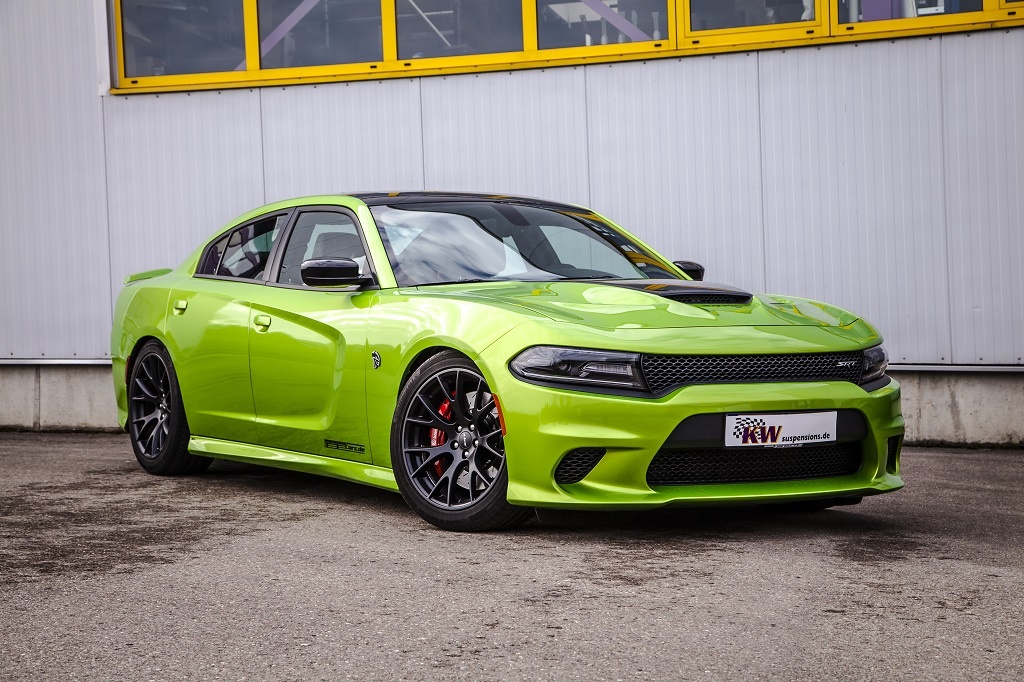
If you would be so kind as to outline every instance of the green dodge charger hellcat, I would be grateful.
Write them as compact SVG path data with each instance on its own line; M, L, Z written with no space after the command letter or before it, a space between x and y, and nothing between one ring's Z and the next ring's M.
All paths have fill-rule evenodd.
M821 509L902 488L898 462L904 430L899 386L885 374L887 359L878 331L856 315L821 302L749 292L703 281L700 265L670 262L614 223L583 207L509 196L419 192L319 196L274 203L240 217L195 251L180 267L129 276L116 304L112 351L119 416L143 468L155 474L197 473L218 457L328 475L399 491L414 511L438 527L455 530L497 529L523 522L537 508L639 509L669 505L780 503Z

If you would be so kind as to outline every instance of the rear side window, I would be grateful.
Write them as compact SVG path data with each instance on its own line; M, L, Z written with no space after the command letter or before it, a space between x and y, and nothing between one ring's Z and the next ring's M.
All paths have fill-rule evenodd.
M287 216L281 215L263 219L236 229L210 246L202 258L195 274L248 279L257 279L261 278L269 262L271 251L286 222Z

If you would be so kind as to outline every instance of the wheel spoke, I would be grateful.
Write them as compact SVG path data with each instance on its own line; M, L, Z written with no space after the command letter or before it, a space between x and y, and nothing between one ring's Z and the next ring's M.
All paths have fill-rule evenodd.
M139 427L140 433L150 422L159 417L159 410L155 408L152 411L144 415L139 416L133 419L133 424L143 423Z
M455 370L454 389L454 394L451 398L451 405L453 413L454 421L459 424L466 425L470 420L462 404L466 399L466 393L463 389L462 370Z
M428 453L427 457L411 474L411 478L418 478L426 472L438 461L443 457L451 452L448 446L443 445L439 446L427 448L405 448L406 455L424 452Z
M157 425L154 424L149 430L149 433L141 447L142 447L143 452L155 456L158 451L158 449L151 451L150 447L153 443L157 430Z
M417 398L426 409L428 415L430 416L430 420L425 421L416 417L410 416L407 420L415 423L434 426L438 427L447 434L448 430L452 427L452 423L446 421L422 394L417 394Z
M485 491L493 483L493 479L489 478L480 468L474 456L469 469L471 474L476 476L483 481Z
M158 396L157 392L145 384L142 377L137 377L135 382L138 388L144 393L145 397L154 402L158 401Z

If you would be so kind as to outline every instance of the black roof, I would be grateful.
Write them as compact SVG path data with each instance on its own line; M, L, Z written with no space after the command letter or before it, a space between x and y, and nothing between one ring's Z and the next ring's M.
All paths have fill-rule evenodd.
M574 205L521 196L462 192L424 191L412 192L358 192L347 194L361 200L369 206L386 205L392 206L404 204L448 202L481 202L504 203L526 205L563 211L579 211L582 207Z

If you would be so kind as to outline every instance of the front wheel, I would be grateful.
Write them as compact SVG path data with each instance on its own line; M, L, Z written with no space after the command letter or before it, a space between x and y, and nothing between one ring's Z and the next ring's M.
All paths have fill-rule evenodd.
M392 465L399 488L408 505L425 520L443 529L458 531L483 531L509 528L520 524L532 516L533 509L509 505L507 498L508 477L503 437L496 401L482 375L466 357L454 351L445 351L430 358L414 372L400 393L391 435Z
M201 472L210 465L211 459L190 454L187 449L190 435L175 371L169 355L164 347L154 340L143 346L137 354L130 375L128 389L128 430L135 455L141 466L150 473L158 475L181 475Z

